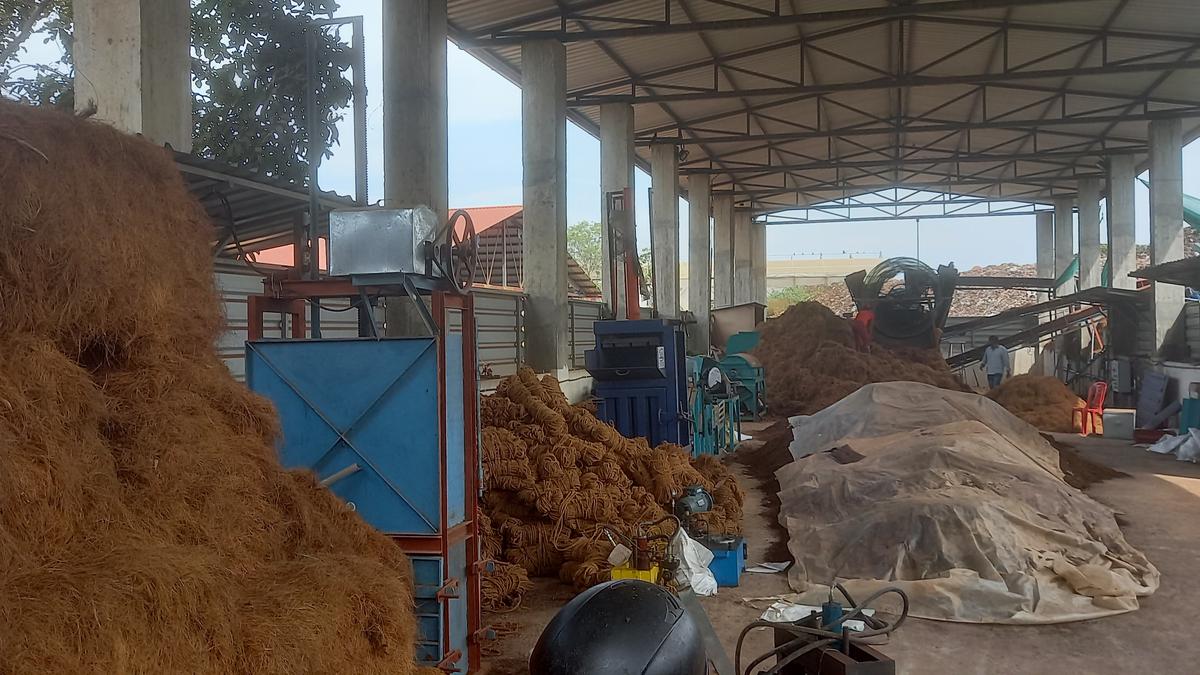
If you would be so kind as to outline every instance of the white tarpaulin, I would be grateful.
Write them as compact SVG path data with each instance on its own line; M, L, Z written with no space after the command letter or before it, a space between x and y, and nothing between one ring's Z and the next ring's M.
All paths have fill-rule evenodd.
M781 521L789 531L789 548L797 562L788 575L802 602L819 604L832 580L841 580L855 597L864 597L879 587L896 584L909 594L914 617L988 623L1051 623L1093 618L1137 609L1137 597L1151 594L1159 584L1158 570L1124 540L1111 510L1063 482L1056 451L1031 427L984 397L905 382L869 385L818 414L800 419L794 434L801 458L779 470Z

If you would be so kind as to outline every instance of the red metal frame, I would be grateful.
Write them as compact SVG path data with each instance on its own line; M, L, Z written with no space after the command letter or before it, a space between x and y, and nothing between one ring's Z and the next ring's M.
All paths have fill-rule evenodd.
M463 388L464 453L464 522L448 529L438 536L401 536L392 538L408 554L442 556L444 563L443 573L447 581L439 596L444 601L456 596L460 589L466 590L468 634L467 673L479 671L481 655L480 642L487 631L483 630L480 579L481 570L480 543L477 521L479 489L478 373L473 296L435 291L432 296L432 314L441 334L449 330L449 311L461 311ZM264 280L267 293L248 297L248 332L250 341L263 338L264 312L279 312L292 315L291 338L305 339L305 299L357 298L364 289L369 296L398 295L395 291L388 293L382 288L353 286L348 279L328 278L313 280L285 278ZM453 579L448 565L450 546L466 540L466 580ZM439 388L438 411L441 430L447 428L447 402L444 388ZM448 672L461 671L456 665L464 655L451 653L437 666ZM446 433L441 433L439 453L443 484L447 473ZM446 368L445 341L439 341L438 356L439 381L444 379ZM441 502L441 523L448 522L447 492L443 488ZM449 644L449 622L443 628L443 642Z

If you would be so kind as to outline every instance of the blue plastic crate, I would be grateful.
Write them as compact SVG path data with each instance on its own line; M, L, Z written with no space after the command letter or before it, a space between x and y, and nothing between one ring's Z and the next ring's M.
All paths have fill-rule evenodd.
M719 587L739 587L741 573L745 570L747 545L743 538L738 538L732 547L728 548L723 547L710 549L714 557L709 566L717 582Z

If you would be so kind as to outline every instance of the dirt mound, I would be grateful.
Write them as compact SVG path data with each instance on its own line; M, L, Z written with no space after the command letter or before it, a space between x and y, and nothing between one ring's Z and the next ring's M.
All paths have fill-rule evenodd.
M273 445L278 432L272 408L233 379L213 349L223 323L211 269L212 226L189 195L165 150L102 125L54 112L0 102L0 336L0 672L413 673L414 623L410 565L403 553L306 474L281 469Z
M1030 375L1026 374L1010 378L987 395L1015 415L1042 431L1067 433L1078 430L1073 418L1073 410L1083 406L1083 401L1063 383L1055 377Z
M1082 490L1096 483L1117 478L1126 478L1130 475L1105 465L1094 462L1086 458L1071 444L1059 440L1044 432L1041 436L1059 452L1059 465L1064 475L1064 480L1071 486Z
M667 443L652 449L644 439L628 439L594 417L585 407L570 405L553 377L538 377L527 368L501 382L494 395L482 399L483 442L482 451L485 479L483 509L488 527L482 533L485 553L521 568L529 576L556 576L581 590L608 579L607 557L613 548L605 528L631 538L640 524L656 521L667 515L674 497L690 485L702 485L714 495L715 509L700 517L712 533L738 533L741 529L743 494L729 470L713 457L692 458L684 449ZM507 581L510 593L499 593L489 604L502 609L518 601L521 592L514 581ZM649 531L672 535L674 523L662 523Z
M865 384L890 381L915 381L954 390L964 390L937 350L901 349L893 350L874 344L869 353L857 352L849 322L835 315L827 308L815 302L803 302L792 306L783 314L760 325L761 342L754 352L766 369L768 399L773 411L779 414L811 414L839 401Z

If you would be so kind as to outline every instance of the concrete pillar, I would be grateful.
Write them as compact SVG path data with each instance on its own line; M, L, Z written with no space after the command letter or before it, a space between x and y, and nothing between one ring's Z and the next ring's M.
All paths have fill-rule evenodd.
M1036 237L1036 273L1039 278L1054 278L1055 263L1054 258L1054 213L1048 210L1039 212L1035 215Z
M1113 288L1136 289L1136 279L1127 276L1136 269L1135 214L1135 185L1136 175L1133 155L1113 155L1109 161L1107 214L1110 269L1110 283Z
M767 299L767 259L766 236L766 222L752 222L751 227L751 277L753 288L753 301L766 305Z
M446 3L435 0L389 0L383 3L383 60L384 206L400 208L428 206L441 218L448 217L448 122L446 40ZM409 298L393 298L386 305L386 333L392 337L429 334Z
M653 194L651 231L653 242L654 295L659 315L664 318L678 318L680 313L679 302L679 221L678 204L679 194L678 171L678 155L673 145L654 145L651 151L651 167Z
M75 0L73 7L76 110L83 111L95 106L95 117L128 132L142 134L157 144L168 144L178 151L191 152L193 135L190 48L190 6L188 0Z
M733 250L734 212L733 196L721 194L713 197L713 258L714 280L714 306L718 309L734 305L734 254Z
M1074 197L1059 197L1054 199L1054 277L1061 276L1070 266L1075 256L1074 247L1074 236L1073 217ZM1057 290L1059 295L1073 292L1075 287L1072 280L1067 280Z
M1078 201L1079 217L1078 232L1080 267L1080 288L1085 289L1099 286L1101 281L1100 246L1100 211L1099 204L1101 188L1100 180L1095 178L1081 179L1078 185Z
M403 208L425 205L441 217L448 216L448 121L446 47L446 4L435 0L390 0L383 3L384 205Z
M1150 124L1150 215L1151 263L1156 264L1182 259L1184 255L1184 228L1182 198L1182 135L1180 119L1153 120ZM1177 285L1154 283L1154 313L1156 346L1162 347L1168 330L1174 325L1184 306L1183 288Z
M734 275L734 304L741 304L754 301L754 286L752 274L752 214L748 211L735 211L733 241Z
M693 353L706 354L710 343L710 313L712 304L711 221L711 188L710 177L703 175L691 175L688 184L689 216L689 272L688 297L689 309L695 317L697 324L689 350Z
M567 196L566 185L566 49L560 42L548 40L522 43L522 90L523 228L523 287L528 296L527 330L528 364L538 371L565 371L569 366L566 217Z
M631 200L633 195L635 159L634 148L634 118L632 105L615 103L602 105L600 111L601 168L601 186L603 195L628 189ZM614 293L623 316L626 307L625 288L623 281L623 264L618 263L615 267L619 277L613 280L612 254L609 250L610 227L606 196L602 204L602 258L605 263L602 272L601 286L605 302L612 306ZM633 225L634 204L626 204L628 223L628 234L636 252L636 229Z

